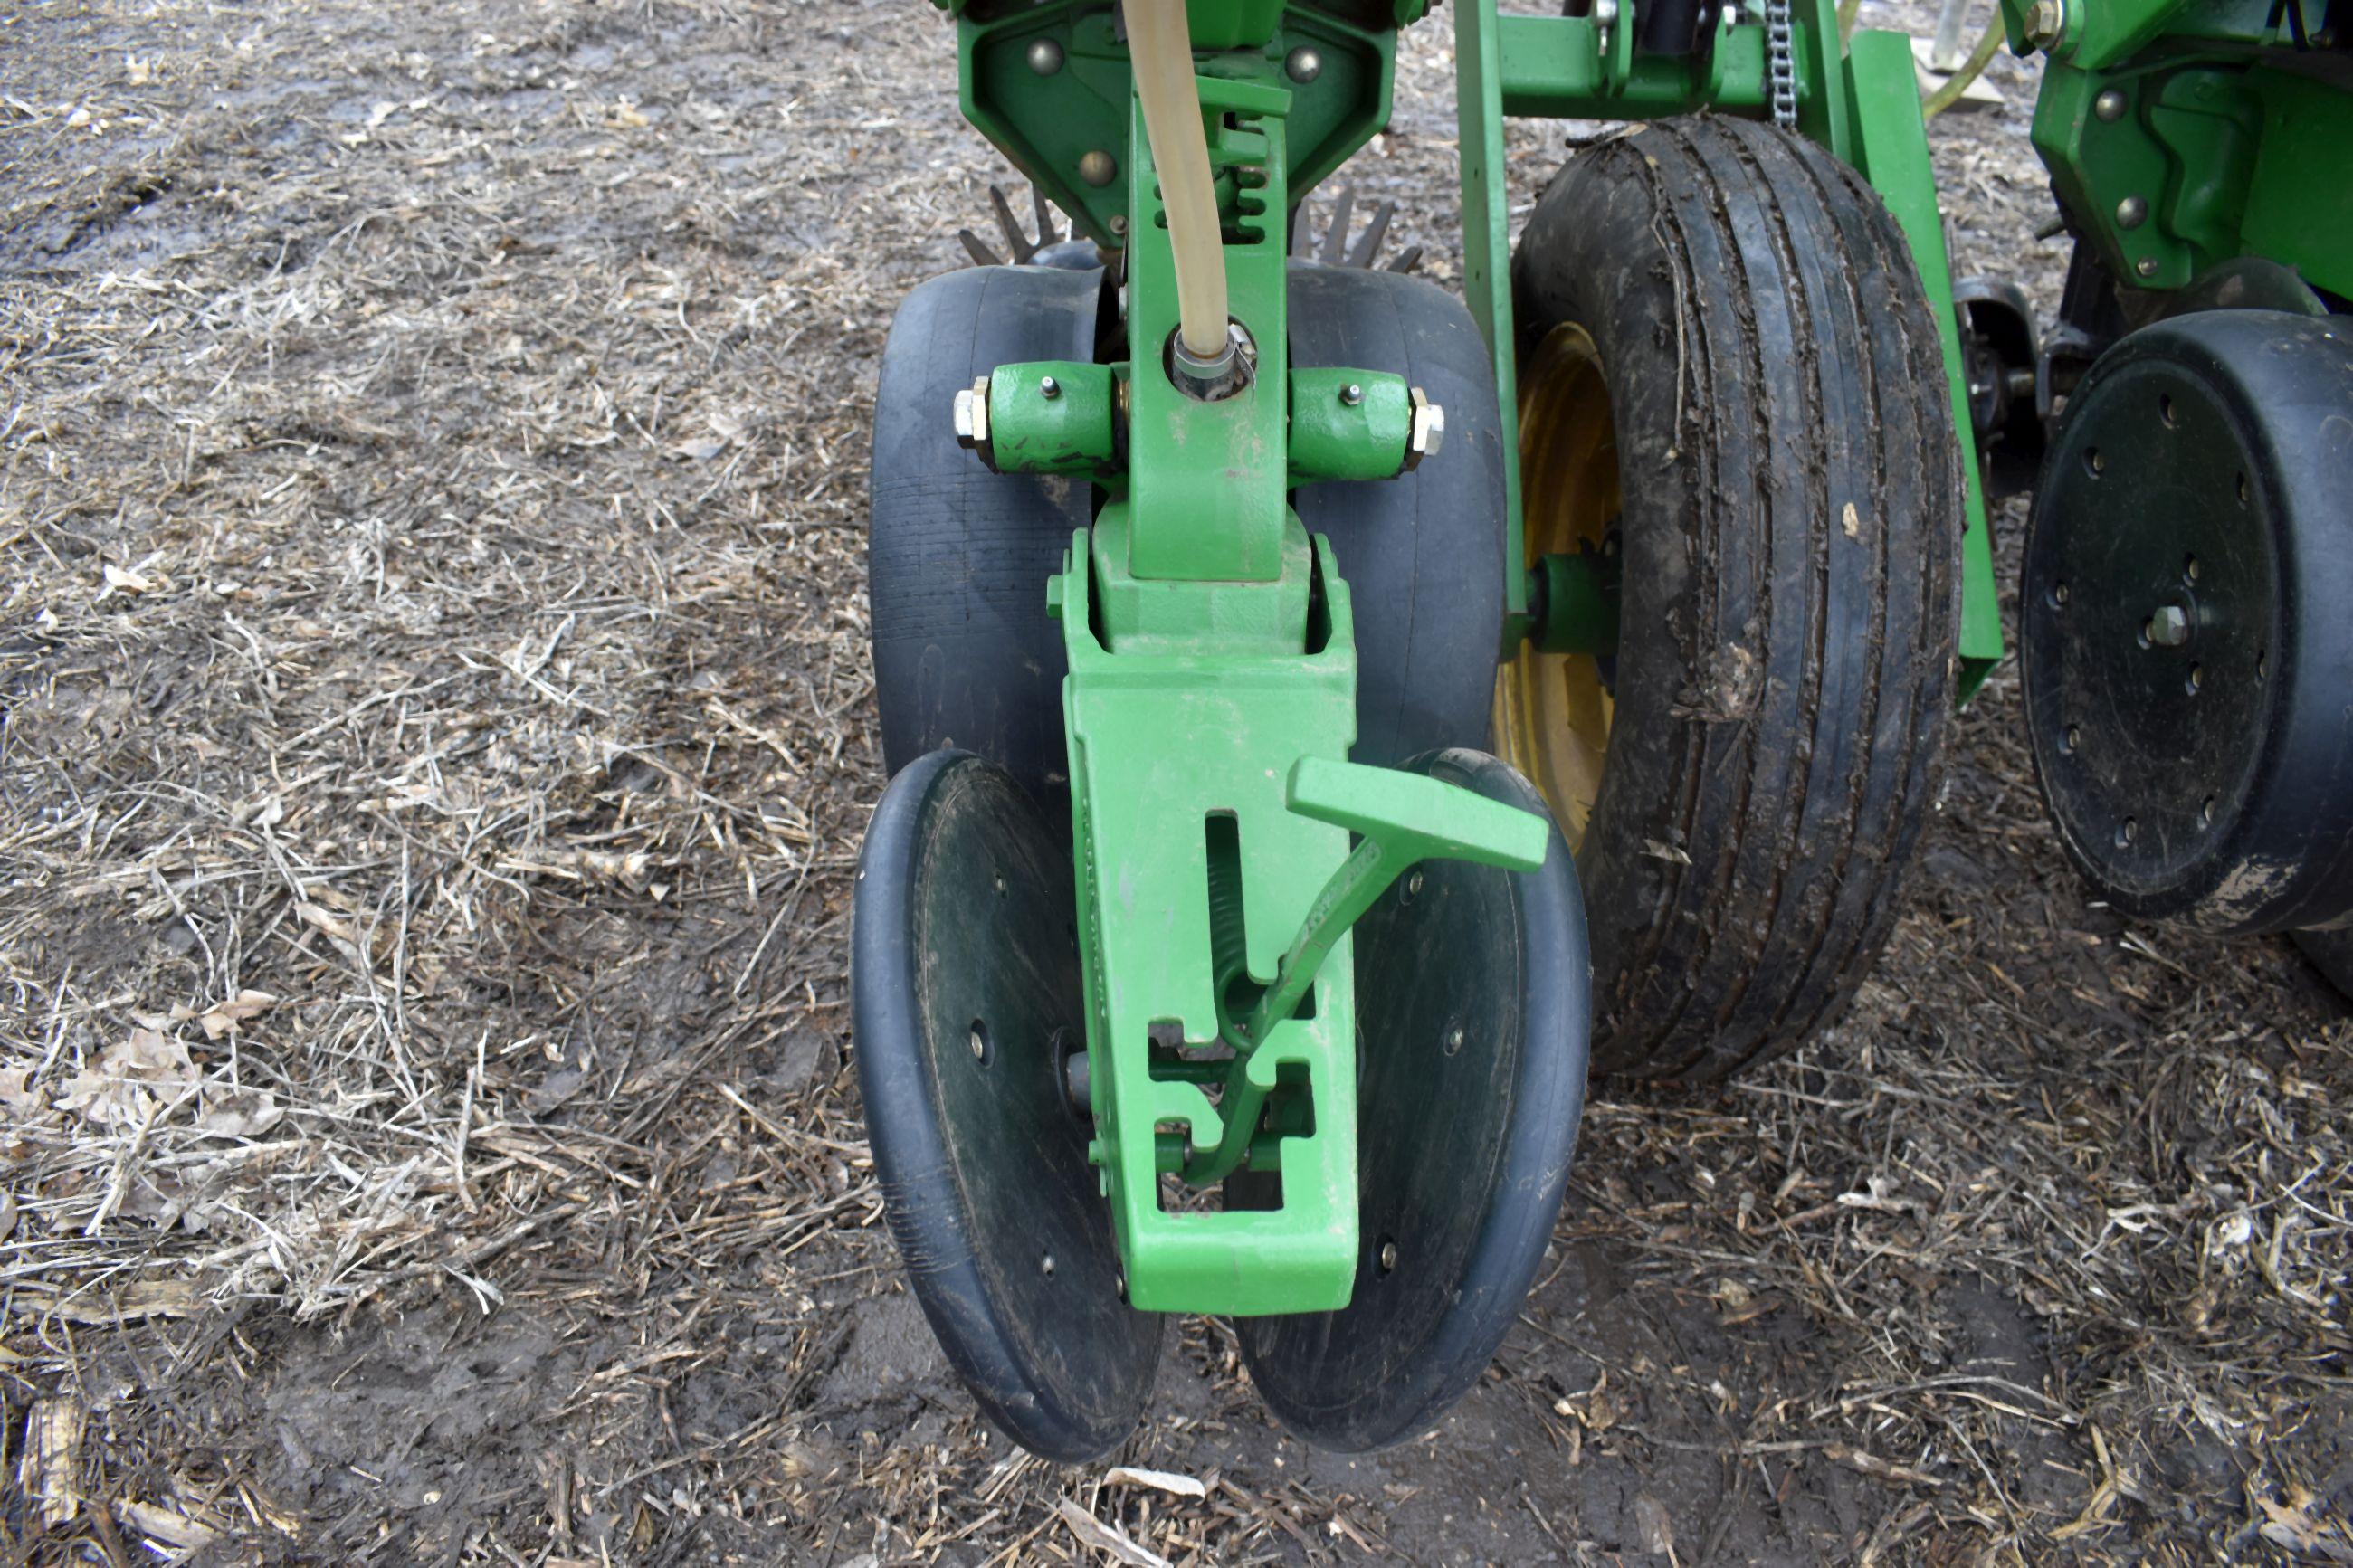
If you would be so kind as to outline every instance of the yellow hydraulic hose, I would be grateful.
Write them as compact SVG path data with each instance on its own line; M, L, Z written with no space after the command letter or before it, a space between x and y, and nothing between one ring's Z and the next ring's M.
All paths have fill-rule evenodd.
M1181 346L1195 361L1219 361L1227 350L1228 299L1220 232L1196 83L1185 0L1125 0L1128 42L1135 82L1166 215L1179 308Z

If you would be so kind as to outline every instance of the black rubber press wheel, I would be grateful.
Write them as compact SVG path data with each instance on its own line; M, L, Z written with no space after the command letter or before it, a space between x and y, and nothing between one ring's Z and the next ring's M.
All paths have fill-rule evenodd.
M2043 468L2023 562L2020 619L2021 668L2038 781L2067 854L2103 900L2135 919L2177 919L2231 935L2335 925L2353 914L2353 321L2280 311L2214 310L2172 317L2136 331L2102 354L2073 395Z
M1414 1437L1475 1383L1515 1319L1553 1231L1569 1170L1586 1082L1589 1000L1584 913L1569 854L1556 828L1545 866L1521 875L1459 861L1427 861L1393 886L1355 928L1356 1015L1361 1042L1358 1099L1360 1260L1351 1303L1340 1311L1236 1319L1242 1354L1264 1399L1286 1426L1314 1446L1355 1453ZM1453 749L1411 760L1406 766L1535 812L1545 803L1510 766L1481 752ZM1228 1206L1248 1205L1247 1173L1227 1184Z
M1092 488L1085 479L995 473L956 442L953 423L954 396L1004 363L1094 359L1103 272L1038 266L975 267L933 279L913 291L894 317L880 371L871 453L869 566L871 641L885 767L893 773L942 745L968 749L1005 767L1056 819L1067 815L1068 784L1060 689L1066 666L1060 626L1047 616L1045 594L1075 531L1092 521Z
M972 754L942 750L922 756L892 781L871 821L859 868L852 931L853 1034L869 1134L890 1225L915 1293L949 1358L988 1415L1020 1445L1051 1459L1074 1462L1101 1456L1132 1431L1148 1398L1156 1365L1161 1319L1126 1305L1109 1215L1086 1156L1087 1131L1065 1106L1057 1038L1084 1037L1079 958L1069 921L1072 883L1068 850L1006 771Z
M1883 944L1932 796L1953 682L1965 489L1937 332L1906 242L1877 196L1850 170L1802 139L1744 120L1663 120L1576 155L1538 202L1514 259L1526 552L1615 556L1621 583L1617 647L1600 656L1524 647L1504 668L1497 693L1496 747L1542 788L1574 847L1592 919L1599 1068L1649 1079L1710 1080L1791 1047L1841 1012Z
M1357 736L1350 754L1357 762L1390 766L1430 749L1487 746L1496 643L1502 621L1504 487L1500 414L1491 355L1468 310L1459 299L1430 282L1388 270L1292 263L1289 275L1289 345L1294 366L1348 367L1400 374L1443 408L1448 430L1440 451L1414 470L1386 480L1320 483L1297 489L1293 501L1308 531L1328 535L1354 606L1358 661Z

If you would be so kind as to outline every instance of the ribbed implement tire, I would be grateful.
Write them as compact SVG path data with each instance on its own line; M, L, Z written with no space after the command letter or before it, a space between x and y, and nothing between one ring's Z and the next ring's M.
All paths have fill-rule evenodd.
M1574 157L1538 202L1514 260L1522 358L1556 325L1580 323L1598 346L1616 431L1622 489L1623 594L1609 742L1593 817L1577 856L1590 915L1599 1069L1651 1079L1713 1080L1789 1048L1841 1013L1884 942L1936 782L1940 740L1953 691L1965 488L1936 331L1906 242L1876 195L1852 172L1806 142L1756 122L1712 118L1662 121Z

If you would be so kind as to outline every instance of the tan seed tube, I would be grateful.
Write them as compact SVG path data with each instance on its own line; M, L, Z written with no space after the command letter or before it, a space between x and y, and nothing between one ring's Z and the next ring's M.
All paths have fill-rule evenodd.
M1133 68L1166 216L1178 298L1181 344L1189 356L1203 363L1219 360L1227 350L1228 299L1220 232L1196 83L1185 0L1124 0Z

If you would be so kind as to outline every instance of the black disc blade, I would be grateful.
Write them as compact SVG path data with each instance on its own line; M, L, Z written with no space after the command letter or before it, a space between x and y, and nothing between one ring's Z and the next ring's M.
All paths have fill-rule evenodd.
M941 751L911 763L891 784L874 815L860 859L852 935L853 1030L870 1138L892 1230L919 1300L951 1361L993 1421L1026 1447L1052 1459L1076 1461L1101 1456L1133 1430L1150 1394L1161 1320L1124 1303L1110 1220L1086 1155L1087 1129L1068 1109L1059 1080L1058 1039L1084 1037L1081 977L1071 921L1074 888L1068 853L1006 772L973 754Z
M1546 865L1523 875L1452 860L1425 862L1392 887L1355 928L1359 1073L1360 1261L1351 1304L1336 1312L1237 1320L1242 1352L1263 1397L1286 1426L1318 1447L1360 1452L1413 1437L1473 1384L1514 1321L1550 1237L1569 1171L1586 1083L1590 981L1584 916L1570 855L1555 828ZM1430 752L1405 765L1542 814L1541 796L1505 763L1472 751ZM1228 1183L1229 1207L1250 1195Z

